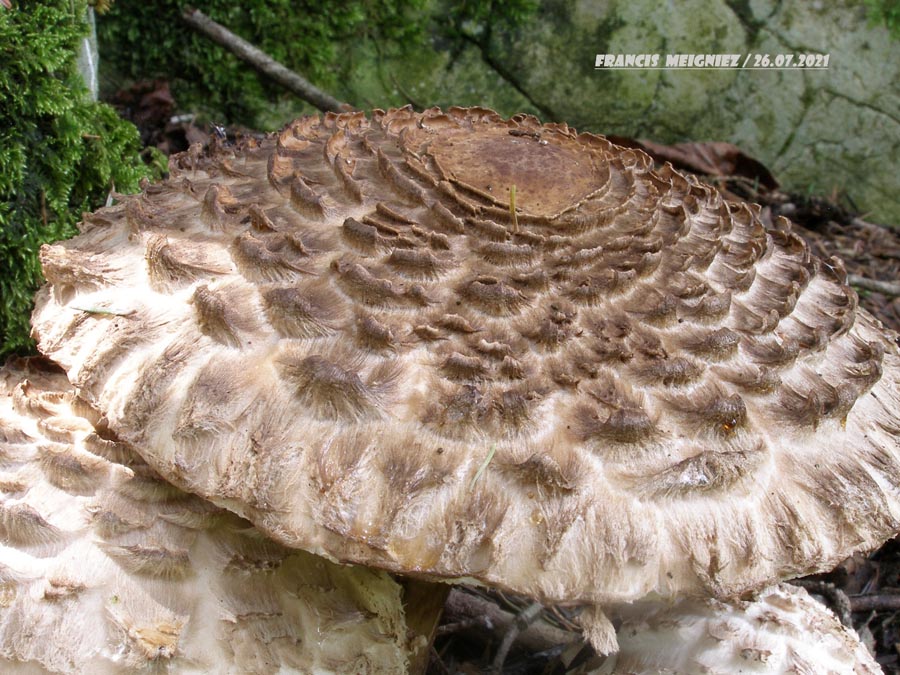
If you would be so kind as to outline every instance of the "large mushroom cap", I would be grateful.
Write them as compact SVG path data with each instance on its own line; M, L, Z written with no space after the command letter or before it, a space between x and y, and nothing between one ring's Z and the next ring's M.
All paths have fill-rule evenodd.
M507 120L481 108L344 114L302 119L257 146L218 150L208 159L193 151L173 160L171 179L86 218L81 236L43 250L46 286L33 320L42 350L65 367L72 382L108 417L109 425L167 479L245 516L281 542L338 559L444 578L470 578L557 602L612 602L689 593L731 594L833 565L853 551L874 547L900 527L900 358L896 344L858 304L839 263L816 260L783 218L767 229L752 205L725 202L715 190L598 137L522 116Z
M85 419L92 413L76 400L64 375L33 363L0 369L0 670L5 673L304 673L361 673L391 675L406 671L407 631L398 584L384 573L362 568L341 567L302 551L286 549L261 536L250 524L164 482L133 452Z

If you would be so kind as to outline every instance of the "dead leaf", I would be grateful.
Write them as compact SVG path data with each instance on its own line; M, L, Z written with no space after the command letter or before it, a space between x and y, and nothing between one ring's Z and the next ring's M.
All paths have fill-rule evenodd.
M754 181L771 190L779 188L779 184L772 173L759 161L751 157L733 144L722 142L694 142L671 145L665 145L646 140L639 140L609 135L609 140L619 145L640 149L647 153L657 162L669 162L677 168L708 176L734 177L739 176Z

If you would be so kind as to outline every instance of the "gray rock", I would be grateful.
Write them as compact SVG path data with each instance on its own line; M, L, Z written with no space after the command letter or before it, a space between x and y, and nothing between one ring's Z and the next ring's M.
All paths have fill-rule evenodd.
M900 223L900 172L896 171L900 147L900 47L885 28L869 24L863 5L847 2L784 3L773 0L734 0L712 3L690 0L663 4L641 0L599 2L558 0L543 3L535 15L513 35L495 30L486 51L472 44L451 62L448 53L426 48L414 59L378 60L378 78L363 70L346 86L357 93L359 104L414 101L421 105L482 104L508 115L525 109L547 120L566 121L582 130L639 137L664 142L715 140L731 141L767 165L788 190L822 194L843 193L848 203L882 222ZM830 53L828 70L594 70L596 53L676 53L797 54ZM488 59L503 68L505 77L489 66Z

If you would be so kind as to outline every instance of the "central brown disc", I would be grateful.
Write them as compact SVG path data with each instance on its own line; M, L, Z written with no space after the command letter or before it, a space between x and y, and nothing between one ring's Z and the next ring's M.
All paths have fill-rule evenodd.
M489 196L500 206L508 206L510 201L510 186L516 186L516 207L522 213L539 217L551 217L581 201L603 183L605 173L598 169L588 149L574 140L554 138L554 143L549 143L537 133L530 135L512 135L508 129L490 129L477 132L483 137L474 143L470 133L464 139L451 135L430 143L428 152L452 179Z

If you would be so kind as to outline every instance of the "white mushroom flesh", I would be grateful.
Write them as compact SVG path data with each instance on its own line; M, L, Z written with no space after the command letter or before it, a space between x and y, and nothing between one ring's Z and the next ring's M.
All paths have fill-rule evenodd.
M618 630L619 653L606 659L602 666L575 671L589 675L668 675L681 674L732 675L736 673L791 673L799 675L878 675L883 671L852 629L845 628L830 610L809 596L805 590L787 585L781 585L762 592L752 601L687 600L669 608L644 609L632 619L624 622Z

